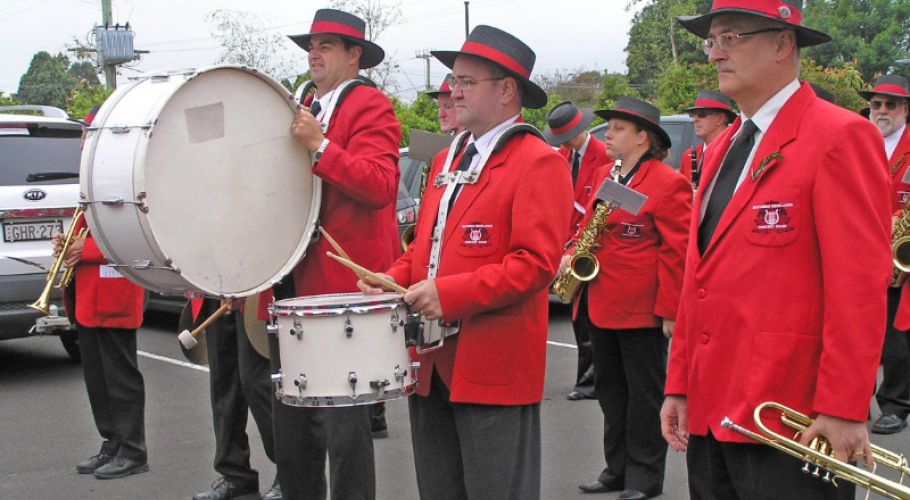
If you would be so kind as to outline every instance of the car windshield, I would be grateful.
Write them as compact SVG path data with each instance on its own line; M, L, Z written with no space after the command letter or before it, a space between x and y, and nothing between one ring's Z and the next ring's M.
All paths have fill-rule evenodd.
M4 152L0 157L0 186L19 185L28 185L27 178L30 174L49 173L67 173L78 174L79 170L81 150L81 131L77 135L72 132L70 136L58 137L44 137L24 135L9 135L0 133L0 148ZM48 180L40 184L71 184L75 182L74 178Z

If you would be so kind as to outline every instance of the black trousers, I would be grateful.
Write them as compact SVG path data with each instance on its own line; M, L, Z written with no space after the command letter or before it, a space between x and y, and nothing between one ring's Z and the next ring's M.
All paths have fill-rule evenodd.
M581 328L577 320L572 322L574 335L577 347L577 372L575 384L572 390L582 393L588 398L594 398L594 374L593 355L590 338L586 329Z
M578 316L579 325L588 332L591 340L594 361L595 393L604 416L604 454L607 467L612 473L624 479L624 488L640 491L650 496L662 493L664 479L667 444L660 432L660 411L666 374L667 341L660 328L625 330L600 329L591 322L587 307L587 296L583 296Z
M144 421L144 406L145 402L144 381L137 362L136 330L107 328L90 328L77 325L77 330L84 378L91 409L98 432L104 440L99 452L141 462L147 461Z
M893 325L901 295L901 289L888 287L888 304L887 321L884 344L882 354L883 377L882 382L876 393L876 400L883 414L893 414L903 419L910 415L910 341L908 341L908 332L897 330Z
M241 313L236 312L223 316L206 329L206 343L210 372L210 390L216 448L215 452L214 467L217 472L242 488L259 489L258 471L251 468L249 439L246 430L249 412L251 412L260 434L267 457L274 462L275 458L272 415L272 401L269 360L259 355L253 348L247 338ZM200 322L213 313L219 306L219 300L206 299L200 317Z
M854 500L855 488L853 484L840 479L836 488L831 485L802 472L802 462L771 447L759 444L718 442L710 433L706 436L690 435L686 454L690 494L691 500Z
M376 495L374 454L370 422L370 410L368 406L329 408L305 408L288 406L276 401L273 407L274 435L278 473L284 498L290 500L324 500L328 494L325 474L326 458L328 454L332 500L374 500ZM292 280L288 277L274 288L276 299L296 297Z
M457 403L449 402L449 391L434 371L428 398L413 394L408 400L416 472L420 499L427 500L533 500L540 498L541 452L540 419L540 405L503 406Z

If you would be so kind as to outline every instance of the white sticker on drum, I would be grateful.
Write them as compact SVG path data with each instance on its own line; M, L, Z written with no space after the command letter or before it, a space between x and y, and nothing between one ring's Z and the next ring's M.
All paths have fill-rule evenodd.
M100 278L123 278L123 276L116 268L109 266L105 265L101 265L99 268L99 274Z
M213 104L185 109L184 112L189 142L193 144L205 142L224 137L224 107L222 102Z

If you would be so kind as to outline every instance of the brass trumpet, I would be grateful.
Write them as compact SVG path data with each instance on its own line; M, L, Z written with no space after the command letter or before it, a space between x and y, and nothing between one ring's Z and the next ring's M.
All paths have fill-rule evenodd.
M779 403L768 401L757 406L753 414L754 421L761 434L752 431L738 425L727 417L723 419L721 426L735 431L787 454L804 462L803 472L837 486L837 479L843 479L888 498L903 500L910 499L910 487L902 485L903 477L910 475L910 467L905 456L874 445L871 448L874 462L900 472L900 480L896 482L854 465L834 458L832 449L826 440L819 438L813 439L808 446L798 443L798 436L812 424L813 419ZM761 412L767 408L780 411L780 418L782 423L797 432L793 438L787 438L769 429L761 420Z
M48 269L45 286L36 301L27 306L48 316L49 312L49 300L53 289L62 289L69 285L73 277L74 271L74 267L68 267L58 281L57 275L64 263L64 259L75 238L76 233L75 228L84 215L84 209L79 206L74 212L70 225L65 234L63 245L52 266ZM84 237L87 233L87 228L83 228L78 234L79 237Z

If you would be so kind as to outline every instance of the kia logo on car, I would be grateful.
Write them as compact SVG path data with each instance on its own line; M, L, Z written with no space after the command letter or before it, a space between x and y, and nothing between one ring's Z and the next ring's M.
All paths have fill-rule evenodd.
M44 199L48 195L43 190L37 189L32 189L27 191L23 195L26 200L33 201L39 201Z

